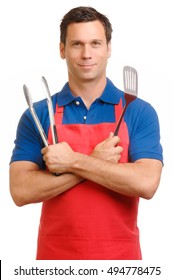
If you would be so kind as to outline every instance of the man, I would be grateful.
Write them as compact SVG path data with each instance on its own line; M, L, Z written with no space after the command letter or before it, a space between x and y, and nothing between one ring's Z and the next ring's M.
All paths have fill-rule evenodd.
M141 254L137 222L138 206L139 198L151 199L158 188L162 169L162 148L160 144L159 125L157 114L151 105L138 98L129 105L117 137L113 133L125 102L123 92L116 88L106 76L106 68L108 59L111 55L111 41L112 27L107 17L90 7L78 7L69 11L62 20L60 27L60 50L61 58L66 60L68 72L68 82L59 93L52 96L55 113L55 120L59 143L45 147L36 128L29 110L24 113L19 122L15 144L10 166L10 188L12 196L16 205L21 206L31 203L43 202L38 238L37 259L142 259ZM52 140L46 101L42 100L34 105L47 136L50 144ZM54 176L57 172L61 176Z

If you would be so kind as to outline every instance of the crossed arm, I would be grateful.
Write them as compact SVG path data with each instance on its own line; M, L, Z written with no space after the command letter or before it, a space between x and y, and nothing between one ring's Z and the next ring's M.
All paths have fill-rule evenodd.
M120 140L119 137L115 136L111 133L107 139L97 145L89 156L73 151L67 143L63 142L55 145L51 145L42 149L43 158L47 167L48 171L41 171L38 166L34 163L26 161L13 162L10 166L10 188L11 194L16 205L20 206L31 203L41 202L54 197L68 190L84 180L90 180L121 194L142 197L148 199L152 198L158 187L162 170L162 164L159 160L149 159L140 159L133 163L118 163L121 157L122 149L118 144ZM60 176L55 176L51 173L60 173Z

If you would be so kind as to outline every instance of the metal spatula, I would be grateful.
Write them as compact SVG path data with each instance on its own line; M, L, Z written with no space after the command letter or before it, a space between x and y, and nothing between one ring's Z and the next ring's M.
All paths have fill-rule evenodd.
M124 91L125 105L123 109L122 113L117 123L117 125L114 134L115 136L118 135L118 132L124 115L129 104L137 98L138 90L138 75L136 69L133 68L129 66L125 66L123 69L123 73Z

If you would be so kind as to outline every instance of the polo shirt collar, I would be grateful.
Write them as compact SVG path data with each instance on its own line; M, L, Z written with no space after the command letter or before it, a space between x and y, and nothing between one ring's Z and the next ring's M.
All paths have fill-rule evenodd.
M123 95L123 92L121 91L117 88L115 86L112 82L112 81L107 78L107 83L105 88L102 94L99 99L105 103L118 104L120 100L120 99Z
M124 93L117 88L116 88L114 84L107 78L107 83L105 88L102 94L98 99L105 103L118 104L123 94ZM59 106L64 106L74 101L76 98L77 97L73 96L70 90L68 83L67 82L57 96L57 101Z
M57 102L59 106L64 106L74 101L76 97L72 95L72 94L69 87L68 83L67 82L59 93L58 92L57 98Z

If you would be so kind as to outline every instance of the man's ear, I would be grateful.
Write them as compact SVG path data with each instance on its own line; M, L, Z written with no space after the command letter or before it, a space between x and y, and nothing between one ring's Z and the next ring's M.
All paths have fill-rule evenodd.
M63 43L61 42L60 41L59 47L60 51L60 55L62 59L65 59L65 47Z
M111 56L111 42L109 42L108 45L108 58L112 57Z

